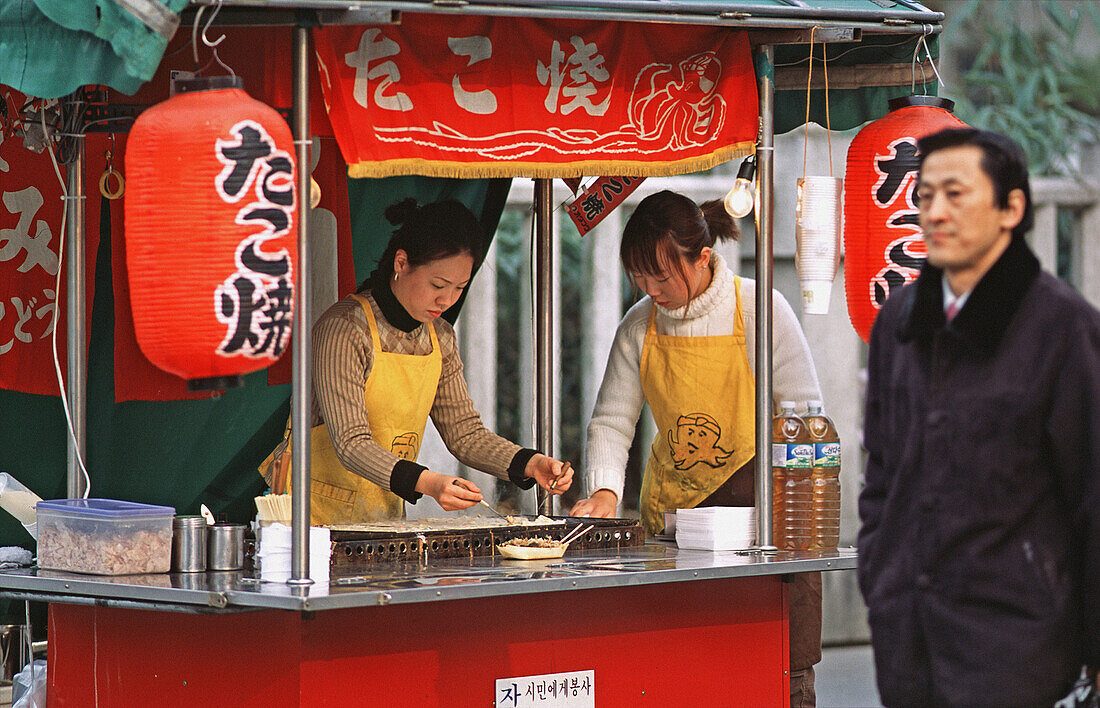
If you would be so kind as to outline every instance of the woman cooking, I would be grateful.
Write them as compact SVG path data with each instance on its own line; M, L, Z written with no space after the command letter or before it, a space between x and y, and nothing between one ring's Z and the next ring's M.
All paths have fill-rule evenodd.
M405 501L415 503L424 493L434 498L444 510L466 509L483 499L474 482L434 471L416 462L429 414L449 450L460 462L528 489L536 483L554 495L569 489L573 472L560 461L505 440L485 428L469 397L453 327L439 316L458 300L485 253L486 243L479 220L460 202L446 201L420 206L411 198L387 208L385 217L397 227L375 271L355 294L331 306L313 327L313 405L311 522L317 524L353 523L371 519L402 517Z
M628 454L643 403L651 408L658 429L642 481L639 506L643 525L650 534L663 532L663 511L702 506L753 506L754 502L755 399L753 371L754 358L755 283L736 276L713 248L716 241L739 237L735 223L717 200L699 206L683 195L663 190L642 200L625 226L620 249L621 262L637 288L647 294L627 312L618 328L588 430L585 461L591 496L578 502L570 512L575 516L614 516L622 493ZM813 666L821 657L821 581L819 573L795 574L790 589L791 706L814 705ZM822 399L809 349L792 309L778 292L774 292L773 392L776 401Z

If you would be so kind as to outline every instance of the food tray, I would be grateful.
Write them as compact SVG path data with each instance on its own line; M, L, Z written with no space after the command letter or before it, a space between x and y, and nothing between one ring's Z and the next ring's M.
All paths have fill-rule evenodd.
M595 527L570 544L570 552L587 549L617 549L644 545L645 534L637 519L597 519L570 517L541 517L551 519L547 524L534 523L539 517L521 517L526 525L489 526L471 528L388 532L372 531L332 530L331 570L333 574L357 571L381 562L415 562L426 563L434 559L483 556L494 555L496 543L516 538L537 536L560 539L581 524L591 524Z
M37 562L38 568L104 575L115 575L168 572L171 558L173 508L118 500L94 499L64 499L39 501L36 506L38 531Z

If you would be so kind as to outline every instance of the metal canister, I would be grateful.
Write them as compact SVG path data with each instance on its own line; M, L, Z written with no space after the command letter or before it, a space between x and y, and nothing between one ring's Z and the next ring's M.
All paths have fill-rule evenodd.
M208 569L214 571L228 571L242 569L244 562L244 544L245 524L218 523L209 527L208 542L207 565Z
M173 572L202 572L206 570L207 562L207 524L204 518L198 515L186 515L173 517L172 566Z

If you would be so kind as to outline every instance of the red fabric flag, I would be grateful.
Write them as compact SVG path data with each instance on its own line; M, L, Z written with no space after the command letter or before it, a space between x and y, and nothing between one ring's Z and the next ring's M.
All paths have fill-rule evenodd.
M60 294L58 293L59 251L62 235L62 190L48 152L37 153L25 148L22 136L5 129L0 135L0 388L34 394L59 395L59 386L54 368L51 341L56 310L58 356L62 373L66 371L66 264L61 264ZM98 197L98 182L104 168L104 135L88 139L86 180L90 191ZM94 273L95 256L99 241L97 228L88 228L85 248L87 272ZM98 200L89 197L88 224L97 223L99 205ZM8 100L9 110L23 106L26 98L11 90ZM94 277L87 277L87 315L90 322ZM83 201L70 203L83 208ZM67 174L61 167L62 179Z
M329 118L353 178L416 174L450 177L524 176L557 177L591 174L666 175L701 170L749 152L756 138L758 126L756 82L745 32L652 24L419 15L400 25L324 27L313 31Z

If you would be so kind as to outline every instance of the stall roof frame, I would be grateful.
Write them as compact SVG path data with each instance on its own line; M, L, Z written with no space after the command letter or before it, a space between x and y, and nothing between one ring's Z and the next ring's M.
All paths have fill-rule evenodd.
M399 22L402 13L410 13L669 23L720 26L749 29L775 29L846 28L875 33L932 35L941 32L944 15L912 0L557 0L551 4L538 0L191 0L191 7L221 6L226 14L221 17L222 22L249 24L295 24L312 19L319 24L372 24ZM302 11L316 11L312 18L303 17Z

